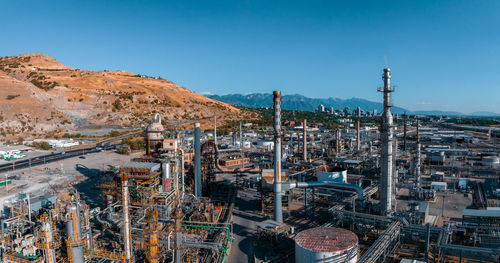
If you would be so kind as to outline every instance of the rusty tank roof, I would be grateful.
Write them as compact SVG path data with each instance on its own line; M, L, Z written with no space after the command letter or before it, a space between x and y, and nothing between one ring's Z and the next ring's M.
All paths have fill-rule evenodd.
M296 234L295 241L297 245L305 249L316 252L333 252L345 250L350 248L358 244L358 237L353 232L341 228L327 227L318 227L314 228L308 229Z

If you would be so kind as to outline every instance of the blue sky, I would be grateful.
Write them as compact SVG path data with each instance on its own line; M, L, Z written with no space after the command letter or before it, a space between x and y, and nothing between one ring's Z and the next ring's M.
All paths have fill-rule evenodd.
M266 92L279 89L285 94L301 94L311 97L363 98L381 102L381 94L375 91L382 84L381 71L387 64L392 68L393 82L397 86L394 101L397 105L413 110L452 110L464 112L483 111L500 112L500 1L261 1L53 1L0 1L2 13L0 17L0 56L31 52L43 52L70 66L93 70L122 70L154 76L161 76L196 92L216 94Z

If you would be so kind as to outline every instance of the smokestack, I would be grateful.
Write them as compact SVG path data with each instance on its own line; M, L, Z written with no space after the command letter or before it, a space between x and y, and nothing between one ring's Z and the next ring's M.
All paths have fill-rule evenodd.
M421 185L421 148L419 132L419 121L417 118L417 133L416 137L417 141L416 162L415 173L416 175L417 187L420 187Z
M217 145L217 122L216 115L214 115L214 144Z
M385 68L383 76L384 84L383 89L379 89L384 95L384 111L382 115L381 134L382 151L381 154L381 167L380 202L382 215L390 215L392 212L392 207L393 191L392 186L393 164L393 117L390 110L391 104L391 93L393 90L390 86L390 81L391 77L389 68Z
M361 110L359 106L357 108L358 121L357 119L357 149L359 152L361 148L361 144L360 127L360 122L361 114L360 112Z
M281 91L273 91L274 117L274 129L275 133L274 140L274 152L275 154L274 159L275 163L274 172L274 220L282 224L283 220L282 213L281 178Z
M403 143L403 151L406 152L407 150L407 118L406 111L403 115L404 126Z
M126 174L122 174L122 188L123 210L123 238L125 254L125 258L127 262L130 262L132 258L132 250L130 226L129 211L129 196L128 181L128 177Z
M305 118L303 121L303 158L307 163L307 121Z
M199 198L201 195L202 190L201 183L201 138L200 123L195 123L194 141L195 153L195 196Z

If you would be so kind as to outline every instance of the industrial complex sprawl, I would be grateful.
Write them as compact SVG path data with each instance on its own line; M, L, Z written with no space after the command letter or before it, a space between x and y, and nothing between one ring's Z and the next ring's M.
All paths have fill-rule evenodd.
M198 95L165 80L121 72L91 72L69 68L43 55L36 55L0 58L0 81L10 81L21 88L7 101L24 107L24 114L33 121L26 123L12 112L3 112L1 129L4 141L0 148L0 178L1 262L35 263L138 262L162 263L167 262L229 263L234 262L287 262L308 263L331 262L500 262L500 127L457 124L452 117L391 113L392 98L399 95L391 85L392 72L388 67L381 70L380 102L384 102L382 113L361 108L327 109L321 104L316 112L282 110L282 90L272 92L272 107L260 111L236 107ZM82 78L82 74L108 85L108 89L96 90ZM27 67L35 61L44 61L47 68ZM25 96L33 96L31 106ZM42 107L52 107L46 114ZM14 141L14 134L23 137Z

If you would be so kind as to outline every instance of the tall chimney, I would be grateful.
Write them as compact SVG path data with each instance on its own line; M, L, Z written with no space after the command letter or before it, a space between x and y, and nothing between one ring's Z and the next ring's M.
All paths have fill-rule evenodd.
M307 163L307 121L305 118L303 121L303 158Z
M403 151L406 152L407 148L407 117L408 117L406 113L406 111L403 115L404 126L403 141Z
M415 171L417 184L417 188L421 186L421 146L419 132L419 121L417 118L417 132L416 137L417 141L416 164Z
M195 123L194 137L195 159L195 196L199 198L201 195L202 190L201 183L201 138L200 123Z
M215 114L214 117L214 144L217 145L217 119Z
M361 144L360 127L361 111L360 107L358 105L357 109L357 113L358 117L357 122L357 149L359 152L361 148Z
M274 117L274 129L275 133L274 140L274 154L275 152L274 161L274 198L274 220L282 224L283 220L282 213L281 178L281 91L273 91Z
M384 111L382 115L381 134L381 142L382 146L381 159L381 174L380 195L381 215L390 215L392 212L392 207L393 191L392 186L393 164L393 117L390 110L391 104L391 93L393 90L390 86L390 81L391 77L389 68L385 68L383 76L384 84L383 89L379 89L384 95Z

